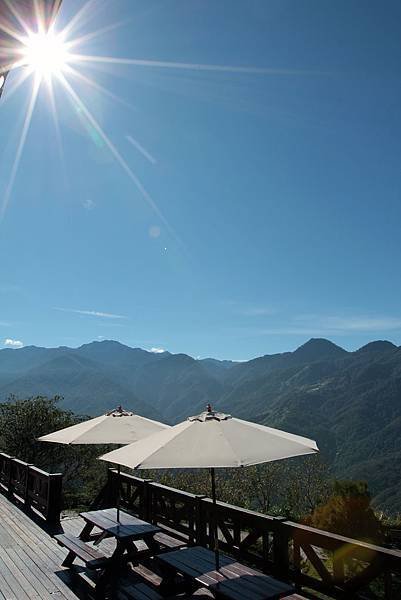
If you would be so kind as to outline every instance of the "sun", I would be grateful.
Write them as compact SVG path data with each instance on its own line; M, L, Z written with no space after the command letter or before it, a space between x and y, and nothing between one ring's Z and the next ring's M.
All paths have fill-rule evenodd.
M49 79L53 76L61 74L67 65L69 60L68 46L62 35L50 31L48 32L29 34L23 41L23 49L22 51L24 63L40 78Z

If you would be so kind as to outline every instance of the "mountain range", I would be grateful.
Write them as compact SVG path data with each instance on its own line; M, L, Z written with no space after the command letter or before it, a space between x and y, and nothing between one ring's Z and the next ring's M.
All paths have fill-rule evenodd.
M0 401L6 401L12 394L22 398L35 395L62 396L61 406L81 414L98 415L120 404L140 414L173 424L204 409L208 402L218 409L234 415L316 439L321 450L337 477L368 480L376 506L392 512L401 511L400 463L401 459L401 349L388 341L374 341L351 353L325 339L311 339L295 351L263 356L246 362L221 361L211 358L199 360L184 354L156 353L129 347L115 341L92 342L75 349L66 347L52 348L30 347L0 350Z

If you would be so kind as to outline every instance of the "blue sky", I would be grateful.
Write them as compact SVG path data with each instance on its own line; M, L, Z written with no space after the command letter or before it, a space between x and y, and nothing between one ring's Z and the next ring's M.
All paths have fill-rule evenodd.
M86 62L73 67L120 98L120 102L78 79L68 79L113 146L98 134L79 102L70 98L61 84L54 84L61 150L45 84L41 87L16 178L0 227L0 338L3 345L77 346L96 339L116 339L129 345L241 360L264 354L293 349L311 337L326 337L351 350L373 339L389 339L401 345L400 267L401 167L401 48L399 36L400 2L307 0L176 1L96 0L71 37L119 24L79 46L82 54L165 62L238 67L226 70ZM20 74L14 72L0 105L0 197L4 201L32 87L31 77L11 97L9 93ZM84 3L79 0L64 0L57 27L62 28Z

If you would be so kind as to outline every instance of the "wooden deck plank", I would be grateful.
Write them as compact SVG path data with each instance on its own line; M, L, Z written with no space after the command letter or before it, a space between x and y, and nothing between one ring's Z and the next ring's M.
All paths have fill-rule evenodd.
M63 571L61 563L65 557L65 553L50 536L17 507L0 493L0 520L1 526L0 549L0 588L5 600L48 600L56 598L63 600L77 600L78 597L56 573Z
M16 570L13 564L9 560L4 551L2 551L0 555L0 571L7 583L18 600L31 600L27 593L24 592L23 584L20 584L20 579L19 574ZM32 597L36 597L36 592L30 596Z
M25 590L32 588L37 597L42 599L51 597L49 593L43 582L42 576L38 577L32 571L28 566L21 558L15 550L10 548L6 552L9 558L14 564L23 579L21 579L22 583L26 583L27 587L23 586Z
M5 599L6 600L18 600L9 586L8 583L1 573L0 574L0 588L2 596L0 596L1 600Z

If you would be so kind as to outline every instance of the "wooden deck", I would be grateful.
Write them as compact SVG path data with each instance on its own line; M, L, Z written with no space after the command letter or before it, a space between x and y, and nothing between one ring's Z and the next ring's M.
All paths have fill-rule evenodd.
M86 600L92 597L93 583L78 561L72 570L61 566L67 554L67 550L59 546L51 535L4 495L0 493L0 600ZM78 536L85 522L78 516L64 517L61 522L64 532ZM155 573L144 566L139 564L134 570L138 575L152 585L157 587L161 580ZM209 600L214 597L209 590L202 588L189 595L183 593L168 597L171 599L194 598L194 600ZM102 542L102 551L106 554L112 554L115 542L111 539L107 539ZM302 596L293 595L291 599L307 600ZM117 598L126 598L126 596L117 594Z
M0 600L33 600L57 598L58 599L77 600L80 596L71 590L66 580L64 570L60 565L66 554L48 534L4 496L0 493Z
M71 576L70 570L62 567L61 564L68 552L59 546L51 536L13 503L8 500L4 495L0 494L0 600L82 600L90 597L90 580L86 580L86 586L79 582L77 577ZM82 528L83 522L79 517L67 518L62 519L62 525L65 532L78 535ZM137 573L157 585L159 580L155 574L143 567L137 567ZM102 544L102 550L111 554L113 550L113 541L105 540ZM203 597L210 600L212 596L205 590L198 590L194 595L199 600ZM75 573L79 572L80 566L74 568Z
M401 598L401 550L395 547L379 546L303 525L299 523L218 502L217 511L219 546L222 552L237 559L241 563L273 576L284 582L291 582L307 596L332 600L340 596L352 600L369 597L376 600ZM0 598L23 598L88 598L88 593L82 593L71 579L75 572L84 570L78 566L70 571L61 567L66 551L56 545L55 541L5 498L13 499L28 512L37 511L48 527L60 527L59 521L62 496L62 474L46 472L0 451ZM211 498L196 495L110 469L107 482L92 505L97 509L115 506L119 496L122 509L149 523L155 524L162 529L161 536L171 535L174 539L161 541L162 546L172 549L185 544L213 549L214 543L212 532L215 512ZM150 570L136 568L141 575L157 586L156 572L160 570L160 562L152 560L146 563ZM83 523L75 517L62 520L65 533L75 536L81 531ZM106 549L105 539L100 550ZM291 600L300 599L296 594Z

